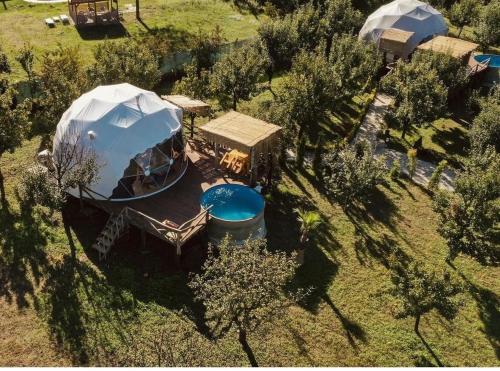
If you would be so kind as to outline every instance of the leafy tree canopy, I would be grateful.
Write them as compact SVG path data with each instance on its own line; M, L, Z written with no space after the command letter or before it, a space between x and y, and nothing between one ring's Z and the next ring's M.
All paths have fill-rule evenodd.
M500 44L500 0L491 0L481 11L478 23L474 31L476 42L478 42L482 50L486 51L488 47Z
M399 60L393 71L382 80L382 85L383 89L393 95L395 99L395 104L394 115L402 127L402 137L404 138L407 131L410 125L420 126L426 123L430 123L441 115L444 111L447 94L447 89L443 86L436 70L428 62L419 60L409 63Z
M497 264L500 260L500 240L498 232L498 223L500 223L500 155L490 146L483 152L472 152L471 157L467 160L464 170L459 173L455 180L455 192L440 191L434 198L434 207L440 217L439 232L446 239L449 249L449 258L453 259L460 253L464 253L474 257L484 264Z
M89 68L89 76L95 85L103 85L127 82L133 85L146 89L151 89L160 81L161 73L158 66L158 62L154 54L143 44L127 40L125 41L107 41L97 46L94 52L96 62Z
M451 7L449 14L450 21L454 24L459 27L458 37L460 37L463 30L464 26L472 25L479 15L480 7L480 3L476 0L461 0L458 2L454 3Z

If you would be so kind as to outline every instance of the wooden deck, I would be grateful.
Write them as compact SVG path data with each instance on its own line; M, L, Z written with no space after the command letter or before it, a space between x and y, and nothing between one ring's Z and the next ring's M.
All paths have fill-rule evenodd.
M241 180L234 179L220 171L215 169L213 157L197 152L188 143L186 150L189 159L186 173L177 183L162 192L143 199L136 200L115 202L108 201L88 200L94 205L114 215L125 213L129 216L130 222L140 228L180 247L205 225L202 220L206 218L200 204L200 199L203 192L214 185L225 184L244 184Z

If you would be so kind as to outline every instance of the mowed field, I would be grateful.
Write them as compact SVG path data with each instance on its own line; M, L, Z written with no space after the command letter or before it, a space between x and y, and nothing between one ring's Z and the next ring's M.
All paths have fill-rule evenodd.
M135 12L124 13L124 20L120 25L94 28L78 29L71 25L63 25L59 23L54 28L50 28L45 25L44 19L62 14L68 14L68 7L66 3L51 4L31 4L21 0L7 0L0 7L0 44L13 61L16 51L26 43L30 43L38 56L44 52L55 48L59 45L78 47L86 59L92 59L92 50L96 45L106 39L133 38L152 31L160 31L164 33L172 40L173 48L178 49L188 48L188 40L199 31L206 32L211 30L217 25L222 28L225 38L229 41L245 39L255 35L260 19L250 14L243 13L228 2L220 0L141 0L140 4L142 23L135 19ZM20 74L21 70L17 63L11 63L15 65L15 73ZM119 1L120 10L125 10L124 5L128 3ZM129 4L135 5L135 0Z
M455 271L445 263L446 244L436 231L437 219L426 191L405 181L391 182L377 188L370 204L354 207L345 212L326 198L316 186L312 173L285 171L277 191L267 197L266 221L270 248L291 251L298 242L298 226L292 211L294 207L303 206L319 210L326 223L312 240L306 254L306 263L298 270L294 285L312 287L313 291L306 301L289 309L287 315L250 336L249 342L261 366L356 366L400 366L423 365L472 366L499 366L500 319L499 314L500 272L497 267L484 267L468 257L459 257L455 262ZM127 339L134 338L137 323L153 321L154 325L143 327L139 339L158 336L157 331L164 326L171 342L182 355L174 359L177 365L248 365L248 360L234 333L214 343L207 338L202 313L186 284L189 273L172 271L172 249L148 238L147 251L140 251L137 232L115 247L108 264L97 264L96 254L90 247L106 219L99 212L89 217L77 214L70 222L71 239L76 248L77 260L70 259L70 244L60 216L21 210L15 196L15 188L22 176L21 170L31 162L40 142L35 138L13 154L5 155L0 162L5 176L9 202L0 209L1 234L0 243L0 365L15 365L114 364L117 351ZM391 261L395 258L420 261L430 270L450 269L465 286L460 313L451 323L433 313L423 316L420 328L424 341L414 333L412 319L394 319L395 301L386 293L390 286ZM192 253L188 250L185 262L189 268Z

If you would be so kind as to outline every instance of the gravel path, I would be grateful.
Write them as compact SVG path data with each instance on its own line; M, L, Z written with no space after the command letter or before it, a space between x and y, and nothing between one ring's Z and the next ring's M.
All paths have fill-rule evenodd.
M377 138L377 131L383 127L384 116L393 98L383 94L377 94L374 100L370 106L363 122L354 140L356 142L364 139L372 145L376 156L382 155L386 157L387 164L390 168L394 160L399 159L403 173L408 174L407 169L407 158L406 154L388 148L383 140ZM426 161L417 160L417 168L414 176L413 181L423 186L427 185L437 165ZM453 183L455 175L454 171L448 168L444 171L439 184L440 187L448 190L454 190Z

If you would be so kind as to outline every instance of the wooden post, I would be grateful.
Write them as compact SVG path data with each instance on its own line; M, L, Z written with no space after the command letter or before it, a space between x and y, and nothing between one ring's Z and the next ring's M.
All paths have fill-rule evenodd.
M175 263L178 268L182 267L181 266L181 258L182 252L180 240L180 234L178 233L176 237L176 248Z
M191 126L190 127L190 138L193 139L194 135L194 127L195 115L194 113L190 113Z
M136 0L136 19L139 20L140 20L140 4L139 0Z
M219 154L219 144L215 142L214 147L214 164L216 169L218 168L219 162L218 156Z
M254 185L255 178L254 174L255 162L255 158L254 160L255 151L253 147L250 151L250 186L253 187Z

